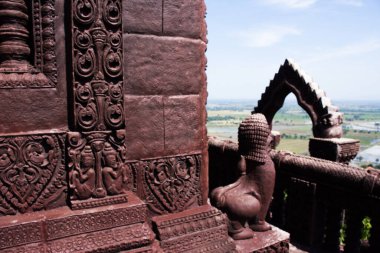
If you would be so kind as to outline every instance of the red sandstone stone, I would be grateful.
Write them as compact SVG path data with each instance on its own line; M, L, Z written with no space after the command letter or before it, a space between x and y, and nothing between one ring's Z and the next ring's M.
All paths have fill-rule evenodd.
M174 38L139 35L124 35L125 58L124 65L124 72L125 76L124 83L124 89L126 94L137 95L176 95L199 94L203 85L205 85L204 76L204 53L206 48L206 44L200 41L181 38Z
M0 115L1 119L0 128L0 133L4 134L13 133L33 131L56 130L67 130L67 109L66 98L53 89L46 89L42 90L36 89L16 89L6 90L2 89L0 92Z
M196 151L201 151L203 142L201 129L202 125L201 116L201 100L199 96L194 95L192 96L175 96L164 99L165 117L165 154L175 154Z
M129 159L137 159L153 157L164 153L164 126L163 103L161 96L125 96L124 101L126 124L126 143L128 150L127 155Z
M25 85L23 81L28 83L28 80L23 80L16 74L12 73L14 86L7 88L0 88L0 115L1 119L0 126L0 134L19 133L24 132L39 132L68 130L67 96L66 91L67 90L66 53L65 45L66 41L66 37L64 29L64 17L63 12L64 6L64 1L56 1L55 11L46 12L39 12L33 16L36 19L50 20L54 14L54 23L45 23L42 27L45 32L43 36L40 34L34 34L35 39L34 44L37 47L44 47L38 53L34 52L38 64L30 62L45 78L49 79L49 83L43 88L37 88L41 87L41 83L36 82ZM7 74L1 73L0 78L1 86L6 78ZM6 36L2 34L1 37L3 41ZM12 23L17 24L14 19ZM40 61L42 57L45 61ZM32 22L32 16L29 21ZM46 0L44 4L48 4ZM23 87L22 89L18 85Z
M206 41L206 25L204 17L205 17L206 8L202 0L194 0L190 1L186 0L164 0L163 23L163 30L165 35L188 37L192 38L199 39Z
M249 253L254 252L252 253L271 252L288 252L289 248L289 235L288 233L277 228L273 226L271 230L264 232L255 232L253 239L235 241L236 247L237 252L242 253Z
M130 1L124 1L123 4L124 28L124 32L136 33L162 34L162 0L132 0Z

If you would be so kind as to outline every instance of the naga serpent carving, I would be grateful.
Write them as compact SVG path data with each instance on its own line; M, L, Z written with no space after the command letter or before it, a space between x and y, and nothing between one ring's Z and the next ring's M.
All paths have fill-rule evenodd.
M314 137L323 138L341 138L343 133L342 127L343 119L343 115L336 106L332 105L330 100L326 95L324 91L320 89L316 83L295 63L288 59L286 59L284 63L269 84L258 103L253 112L257 113L261 113L265 115L269 124L272 125L272 121L278 110L282 107L286 97L293 92L297 99L298 104L307 112L311 119L313 126L313 133Z

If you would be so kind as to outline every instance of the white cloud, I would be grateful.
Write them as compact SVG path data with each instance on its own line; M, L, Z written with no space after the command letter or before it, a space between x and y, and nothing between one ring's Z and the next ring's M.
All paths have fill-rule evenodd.
M258 48L269 47L274 45L280 42L287 36L294 35L298 35L302 33L296 28L289 26L270 26L268 27L264 27L260 29L253 29L246 31L244 31L237 33L237 36L243 40L244 45L251 47Z
M380 39L376 39L378 40L371 40L360 42L361 43L350 44L340 48L335 48L325 52L321 52L316 55L313 56L308 59L307 62L319 62L343 57L352 56L368 53L375 51L380 50Z
M362 5L364 4L363 0L336 0L334 1L340 4L347 5L358 7L364 6Z
M316 3L318 1L316 0L264 0L264 4L265 3L272 5L284 6L285 7L295 9L302 9L310 7Z

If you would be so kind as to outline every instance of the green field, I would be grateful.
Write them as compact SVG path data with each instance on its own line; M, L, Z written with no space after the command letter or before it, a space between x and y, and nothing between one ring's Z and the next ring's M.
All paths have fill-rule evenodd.
M380 144L380 103L373 103L345 102L339 106L344 114L344 137L360 140L361 146L361 150ZM310 117L293 101L289 102L287 100L282 109L278 111L273 120L273 130L279 131L282 135L280 144L276 149L290 151L299 154L308 154L308 146L309 138L312 137L312 127ZM256 101L234 101L209 103L208 108L208 118L207 127L209 136L216 136L223 139L237 141L237 130L240 122L250 114L254 107Z

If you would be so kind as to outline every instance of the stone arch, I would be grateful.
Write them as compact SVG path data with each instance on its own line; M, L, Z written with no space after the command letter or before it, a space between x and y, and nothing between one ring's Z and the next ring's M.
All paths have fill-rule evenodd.
M294 94L297 100L299 106L305 110L311 119L313 127L313 133L314 137L323 138L340 138L342 134L343 113L339 112L339 108L331 104L330 100L326 95L310 77L302 71L298 65L287 58L282 66L280 66L279 70L266 88L253 112L251 113L261 113L265 115L269 124L272 125L272 121L275 115L283 105L286 98L290 93Z

